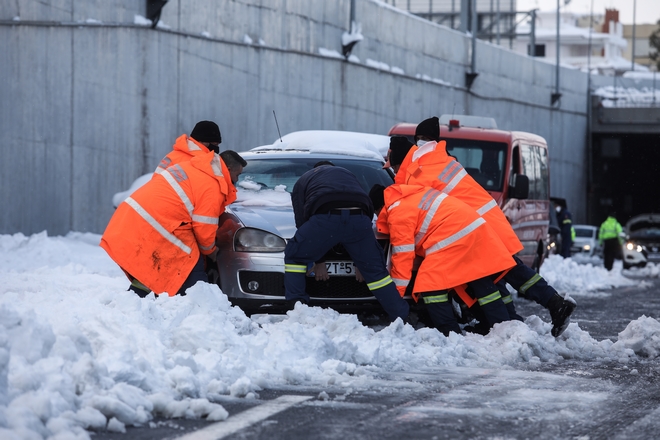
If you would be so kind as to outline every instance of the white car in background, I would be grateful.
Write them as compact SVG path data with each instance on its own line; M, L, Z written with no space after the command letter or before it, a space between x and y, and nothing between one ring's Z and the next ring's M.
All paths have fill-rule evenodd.
M571 254L574 255L579 254L587 256L595 256L602 255L602 250L598 243L598 234L599 228L595 226L578 224L574 224L573 227L575 231L575 238L571 247Z
M647 262L660 263L660 214L648 213L635 216L626 223L625 228L626 237L623 248L623 265L625 269L633 267L642 267L646 266Z

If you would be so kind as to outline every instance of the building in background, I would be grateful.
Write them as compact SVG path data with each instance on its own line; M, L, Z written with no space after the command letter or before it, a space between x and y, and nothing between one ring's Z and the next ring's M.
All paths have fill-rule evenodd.
M584 71L590 69L592 73L608 76L621 76L626 72L632 70L631 59L624 57L630 43L624 38L624 26L619 21L619 14L617 10L608 9L604 16L594 16L594 21L587 15L564 12L560 13L559 39L560 51L560 65L571 66ZM536 57L546 58L549 62L556 63L557 35L557 15L555 11L536 12L535 40L536 44ZM530 34L531 24L529 20L518 27L518 37L514 43L513 49L517 52L531 54ZM635 71L649 71L648 67L639 63L635 65ZM648 36L646 39L648 48Z
M649 38L652 33L658 29L660 25L656 24L636 24L634 32L635 36L634 49L635 52L634 57L635 63L646 67L652 71L657 70L657 67L649 55L651 52L655 52L656 50L650 46ZM623 37L629 43L623 53L624 58L632 61L633 39L633 25L623 25Z
M516 9L516 0L476 0L477 26L477 38L511 48L516 37L516 24L522 16ZM402 9L423 18L456 30L466 31L471 29L471 0L383 0L384 2L397 8Z

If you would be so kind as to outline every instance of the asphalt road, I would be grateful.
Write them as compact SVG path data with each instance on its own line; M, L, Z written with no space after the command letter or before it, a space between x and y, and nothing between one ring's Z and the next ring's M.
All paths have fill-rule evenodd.
M201 420L155 420L149 427L129 428L127 434L95 433L93 439L177 439L196 440L222 438L241 439L454 439L650 439L659 437L660 419L660 362L642 359L633 363L569 361L537 364L517 370L441 369L411 373L393 373L382 378L382 386L368 391L354 391L343 389L296 387L260 391L257 400L227 398L220 402L231 415L226 421L214 424ZM629 322L645 315L660 320L660 281L641 278L637 286L609 290L607 296L577 297L578 305L572 320L597 340L615 340ZM521 316L535 314L548 321L548 312L534 303L520 299L516 305Z

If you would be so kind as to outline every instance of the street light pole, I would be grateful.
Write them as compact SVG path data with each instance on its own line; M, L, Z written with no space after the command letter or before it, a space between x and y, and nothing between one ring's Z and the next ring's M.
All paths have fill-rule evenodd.
M551 104L553 105L560 99L561 95L559 90L560 78L560 0L557 0L556 28L556 71L555 92L551 96Z
M634 0L633 7L633 19L632 40L631 65L631 70L634 71L635 69L635 63L634 61L635 57L635 53L636 23L636 0Z

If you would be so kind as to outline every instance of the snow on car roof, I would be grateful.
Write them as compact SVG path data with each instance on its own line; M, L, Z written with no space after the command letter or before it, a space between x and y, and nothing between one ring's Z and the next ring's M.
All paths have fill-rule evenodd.
M270 145L253 148L249 151L302 151L321 154L341 154L360 157L383 159L388 153L390 137L385 135L345 131L321 130L308 130L289 133Z

